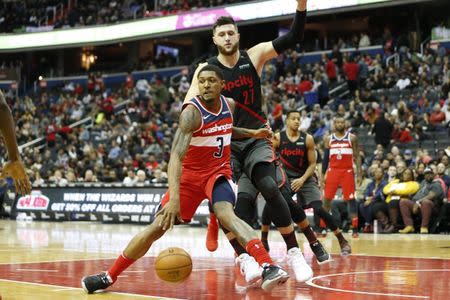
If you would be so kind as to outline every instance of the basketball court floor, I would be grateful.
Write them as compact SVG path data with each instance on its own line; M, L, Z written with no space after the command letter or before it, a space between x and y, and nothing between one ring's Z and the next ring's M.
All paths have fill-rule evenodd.
M124 272L115 285L102 294L86 295L79 286L82 276L106 270L121 252L133 235L142 229L142 225L120 225L80 222L51 223L43 222L33 222L27 223L2 220L0 224L0 291L1 299L139 299L281 299L450 299L450 235L398 235L362 234L360 238L351 240L354 254L347 257L341 257L336 239L331 234L320 240L333 255L333 261L319 266L313 257L310 249L302 235L298 235L307 260L313 266L314 276L309 282L300 284L291 279L284 285L267 294L259 288L248 287L234 264L233 251L221 233L218 250L214 253L208 252L204 245L206 228L184 226L178 227L154 244L146 256ZM190 253L193 259L193 272L186 281L178 284L166 283L157 278L153 268L154 259L160 251L171 246L182 247ZM271 254L281 265L285 265L285 246L277 232L271 231L270 236Z

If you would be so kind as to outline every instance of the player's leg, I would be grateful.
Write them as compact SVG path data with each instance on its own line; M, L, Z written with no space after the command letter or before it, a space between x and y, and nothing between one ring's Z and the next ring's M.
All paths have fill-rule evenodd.
M263 162L258 162L251 169L251 179L253 183L265 199L269 207L273 222L282 236L286 244L288 252L288 263L294 271L296 276L296 281L303 282L311 278L313 274L312 270L306 262L301 251L298 246L293 225L292 222L289 208L283 196L279 190L276 180L275 167L273 163Z
M322 245L317 239L311 227L303 208L312 207L310 203L318 203L321 209L325 212L322 207L322 194L316 179L314 176L306 180L303 185L297 193L297 203L294 202L288 203L291 210L292 219L301 229L305 236L308 240L311 248L314 253L319 264L325 263L331 259L331 257Z
M322 201L314 201L310 203L310 207L312 207L315 213L324 221L326 225L334 234L338 240L341 250L341 254L344 255L349 255L351 252L351 247L350 245L343 235L341 231L335 223L333 218L330 213L325 210L322 205Z
M213 252L217 249L218 245L218 234L219 226L215 215L213 211L212 205L213 204L209 203L209 209L210 213L207 231L206 240L206 247L209 251ZM242 174L241 166L240 162L239 157L232 153L231 156L231 163L233 171L233 178L236 183L239 181ZM234 248L238 255L246 252L235 239L232 235L228 235L226 231L225 233L226 235L232 245L235 244ZM238 151L239 153L243 151Z
M261 240L264 246L267 251L270 251L270 247L268 241L268 237L272 221L267 203L264 206L262 213L261 220Z
M326 174L324 186L324 195L323 208L329 213L331 210L331 203L335 196L338 188L339 186L339 177L340 175L337 170L333 170L333 171L328 170Z
M353 171L347 170L342 173L341 182L342 191L344 200L347 204L348 209L351 220L352 232L353 230L352 237L357 239L359 230L358 211L358 204L355 197L355 179Z
M158 240L165 232L160 225L162 216L157 216L150 225L149 225L142 231L133 237L121 255L115 261L108 271L95 275L87 276L83 278L81 283L84 290L88 293L92 293L98 290L106 288L114 283L117 279L119 275L138 259L142 257L150 248L154 241ZM182 177L180 193L180 213L183 220L189 221L194 214L198 206L205 197L201 190L199 191L195 185L189 185L185 183L186 177ZM169 202L169 192L166 193L161 201L160 209Z
M276 286L277 284L285 282L289 277L287 273L274 263L258 238L256 232L245 222L237 217L234 212L233 207L235 200L235 194L229 182L224 177L217 179L212 192L212 200L214 212L221 225L222 226L235 235L240 244L245 247L246 251L254 258L263 269L262 276L263 281L261 286L265 290L269 290Z

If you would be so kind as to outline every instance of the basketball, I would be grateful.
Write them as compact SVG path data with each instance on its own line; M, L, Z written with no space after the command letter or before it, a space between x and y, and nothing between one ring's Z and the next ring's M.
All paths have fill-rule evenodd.
M156 273L160 279L169 282L175 283L184 281L190 274L192 270L192 261L190 255L184 250L180 248L176 247L170 247L160 252L156 259L155 266Z

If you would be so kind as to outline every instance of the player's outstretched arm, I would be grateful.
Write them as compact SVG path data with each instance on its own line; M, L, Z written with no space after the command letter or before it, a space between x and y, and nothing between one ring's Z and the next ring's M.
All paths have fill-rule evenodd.
M180 208L180 199L179 195L180 187L180 182L182 171L182 162L189 147L193 132L201 125L200 115L197 109L195 109L192 105L188 105L182 112L180 116L179 125L173 141L168 167L169 201L164 208L159 211L157 215L162 215L160 226L165 230L172 229L172 228L177 218L181 223Z
M21 161L15 133L15 126L11 112L2 92L0 90L0 130L6 145L8 153L9 162L4 165L1 173L0 178L4 178L9 177L13 178L17 193L24 195L31 193L31 185L23 165Z
M261 76L262 70L265 63L279 54L288 49L294 48L296 44L301 42L303 39L306 20L306 12L307 0L297 0L297 9L290 31L286 34L273 40L274 41L260 43L249 49L248 52L249 56L259 75Z

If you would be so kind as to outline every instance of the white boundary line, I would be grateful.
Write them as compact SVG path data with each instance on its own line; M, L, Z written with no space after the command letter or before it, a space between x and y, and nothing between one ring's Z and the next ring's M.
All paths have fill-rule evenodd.
M82 288L66 287L58 285L45 284L28 282L12 280L4 279L0 279L0 282L6 282L22 284L34 285L38 286L51 287L55 287L60 288L52 291L76 290L82 290ZM152 296L137 294L118 292L109 291L106 293L102 293L105 295L110 294L114 294L128 296L138 297L152 299L160 299L179 300L187 300L183 298L170 298L162 296ZM96 293L97 295L101 293Z
M313 281L329 277L334 277L347 275L364 274L384 273L407 272L423 272L450 271L450 269L435 269L413 270L404 270L398 269L400 270L389 270L369 271L353 272L343 273L339 273L323 275L314 277L307 281L306 284L312 287L331 291L357 294L370 295L384 296L395 297L414 298L423 299L430 299L430 297L428 296L411 295L388 293L384 293L370 292L351 290L347 290L322 286L314 283Z

